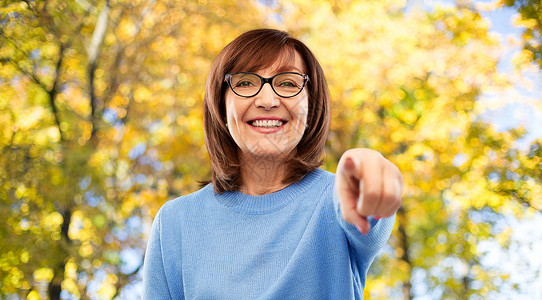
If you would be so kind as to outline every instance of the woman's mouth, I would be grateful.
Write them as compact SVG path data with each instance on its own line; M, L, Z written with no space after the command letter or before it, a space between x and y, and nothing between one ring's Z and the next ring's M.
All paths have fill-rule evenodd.
M275 119L271 120L255 120L248 122L251 126L261 128L272 128L281 127L285 122L281 120L278 120Z
M284 126L288 121L279 118L273 117L275 118L259 118L248 121L247 124L254 130L260 133L265 134L271 134L276 133L283 130Z

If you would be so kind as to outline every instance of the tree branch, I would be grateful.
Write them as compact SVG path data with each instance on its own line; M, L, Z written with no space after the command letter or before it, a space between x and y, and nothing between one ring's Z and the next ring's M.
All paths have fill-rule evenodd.
M56 105L56 97L58 94L58 87L60 79L60 71L62 64L64 51L65 49L61 43L59 46L59 55L58 59L56 63L56 70L54 79L53 84L50 90L48 91L50 103L55 120L56 125L59 131L61 143L65 140L61 127L61 123L57 106Z
M54 273L53 277L49 283L48 288L48 295L50 300L60 300L60 296L62 289L61 285L64 278L65 264L64 262L60 262L59 265L54 268Z
M55 65L55 74L51 88L47 88L46 84L40 80L34 72L27 70L17 63L8 57L2 60L12 63L15 67L19 71L30 78L30 79L47 93L49 97L49 103L51 107L55 121L56 126L59 132L61 142L63 142L65 139L60 125L61 123L58 110L56 104L55 100L58 93L58 89L60 78L60 71L62 64L65 47L62 43L59 43L59 48L58 59ZM12 42L12 39L8 38L0 28L0 35L5 38L5 40L9 42L14 49L21 51L17 45ZM37 11L34 9L28 1L25 1L31 10L37 15L38 15ZM26 57L30 56L28 54L23 52L24 56ZM43 12L44 16L47 13ZM51 28L50 30L54 32ZM47 27L47 25L43 25Z
M110 5L109 0L107 0L99 15L88 50L88 57L89 63L88 67L89 85L89 92L91 111L91 116L92 130L90 139L93 140L97 132L98 112L98 100L95 93L95 71L97 67L97 58L107 30L110 11Z
M71 221L72 214L72 210L68 208L69 209L65 209L62 213L63 221L61 227L61 235L65 240L68 244L71 244L71 239L69 236L69 228Z
M6 60L14 65L18 71L19 70L22 74L27 76L36 84L46 92L49 93L49 90L43 82L32 72L27 70L22 67L17 63L9 58L6 59Z
M92 38L91 43L88 49L88 58L90 64L95 64L99 53L100 48L103 42L107 28L109 18L110 10L110 4L107 0L104 7L99 14L95 29L94 30Z
M32 72L25 69L12 59L9 57L4 57L0 59L1 62L10 63L20 71L20 72L29 77L38 85L45 91L47 92L48 90L45 84ZM19 46L15 44L11 38L6 35L2 29L1 27L0 30L0 36L3 37L4 41L10 44L12 48L19 52L21 52L24 57L29 57L28 53L25 52L21 50Z

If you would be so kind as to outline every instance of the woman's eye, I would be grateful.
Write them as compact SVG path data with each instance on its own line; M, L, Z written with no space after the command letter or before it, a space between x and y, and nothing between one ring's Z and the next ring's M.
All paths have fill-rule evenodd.
M237 81L236 87L248 87L253 86L253 83L250 81L239 81L238 83Z
M283 81L278 84L279 87L297 87L297 86L294 82L290 81Z

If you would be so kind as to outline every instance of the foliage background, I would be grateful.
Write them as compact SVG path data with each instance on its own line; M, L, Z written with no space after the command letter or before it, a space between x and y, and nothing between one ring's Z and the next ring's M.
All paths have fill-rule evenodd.
M324 168L333 171L342 152L351 147L375 148L400 167L407 183L403 203L389 245L371 269L365 292L366 299L464 299L497 298L529 293L542 271L521 265L527 272L520 283L513 280L511 271L486 263L488 244L504 253L517 248L509 220L528 220L539 215L542 208L542 140L530 139L528 147L519 147L527 132L523 126L500 131L483 117L486 110L521 101L535 111L542 111L541 96L527 97L520 90L515 97L498 97L528 82L525 72L540 64L541 10L540 1L497 1L482 3L463 1L426 10L418 3L395 0L363 1L332 0L306 1L135 0L15 1L4 0L0 9L0 299L129 299L137 297L147 232L153 217L164 201L198 190L198 181L211 177L203 138L201 106L206 75L213 60L224 45L246 30L262 27L283 28L309 45L324 66L333 99L332 128L328 141ZM515 23L524 30L523 39L507 41L489 31L489 23L480 14L507 6L519 10ZM524 47L513 56L513 69L503 73L498 67L508 44ZM535 240L526 240L519 249L536 247ZM484 95L497 95L483 101Z

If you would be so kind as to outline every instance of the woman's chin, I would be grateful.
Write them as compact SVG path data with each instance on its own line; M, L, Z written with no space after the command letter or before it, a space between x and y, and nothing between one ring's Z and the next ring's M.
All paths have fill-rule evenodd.
M249 152L252 157L264 159L278 159L285 156L284 152L275 150L276 151L268 150L258 149L254 149L250 151Z
M255 158L281 160L289 155L288 154L293 150L281 145L273 144L265 144L261 143L263 144L247 145L247 149L243 150L243 154L251 156Z

